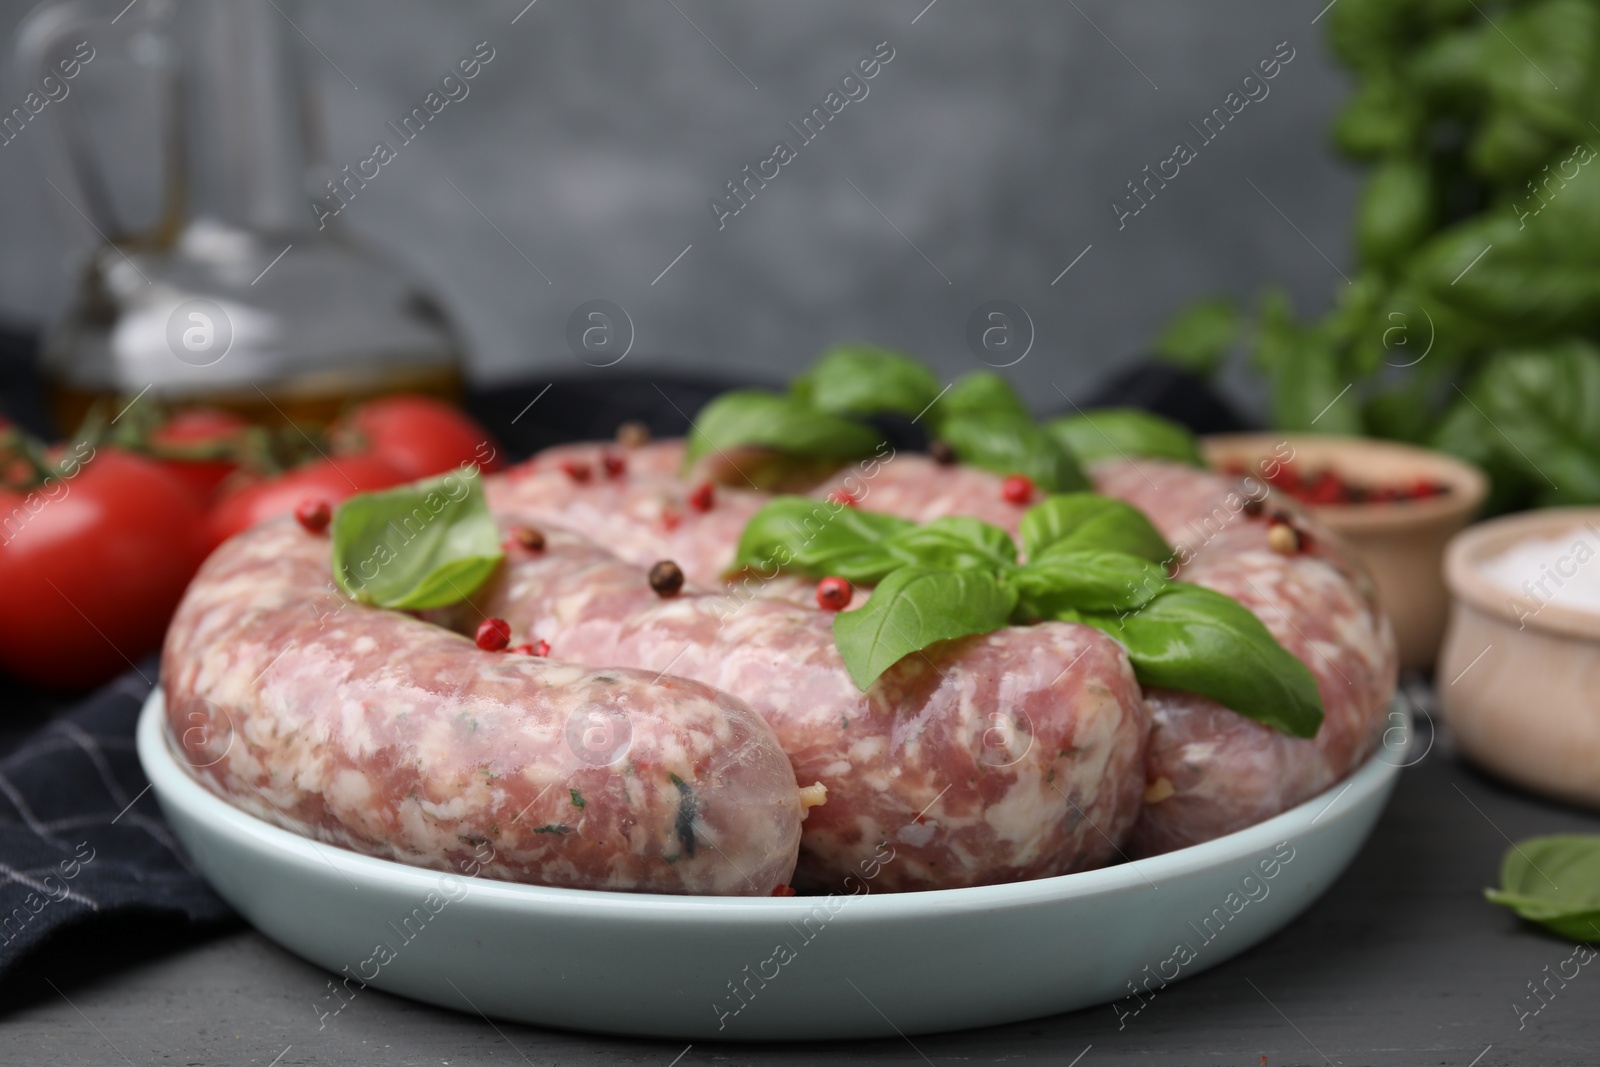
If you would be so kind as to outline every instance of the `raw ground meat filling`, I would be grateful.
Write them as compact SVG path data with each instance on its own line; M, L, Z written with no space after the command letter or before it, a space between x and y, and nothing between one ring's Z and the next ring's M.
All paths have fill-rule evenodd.
M790 764L767 725L738 699L691 681L620 669L597 669L520 655L484 652L456 633L401 613L357 605L330 588L329 541L283 519L234 538L214 553L191 585L168 631L162 667L169 722L182 754L204 785L251 814L320 840L413 865L572 888L765 896L790 879L798 848L802 803Z
M804 786L818 780L827 787L827 802L807 812L796 885L836 890L850 874L874 867L873 891L949 888L1034 878L1092 868L1113 861L1139 809L1144 786L1143 753L1148 717L1125 654L1114 641L1087 627L1055 622L939 644L901 661L863 694L853 685L834 647L830 615L778 600L688 593L664 601L651 591L642 570L577 537L547 526L543 552L514 551L500 575L476 600L480 611L509 620L515 641L546 639L557 658L670 671L740 695L772 725ZM873 865L885 844L893 851L893 861ZM464 628L478 616L469 609L456 620Z

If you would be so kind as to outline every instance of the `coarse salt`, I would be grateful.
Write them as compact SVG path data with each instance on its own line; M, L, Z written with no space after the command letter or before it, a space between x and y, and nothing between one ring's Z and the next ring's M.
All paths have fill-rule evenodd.
M1499 554L1480 562L1479 569L1483 576L1521 602L1527 609L1536 610L1551 602L1575 610L1600 614L1600 532L1587 524L1551 537L1530 538L1517 542Z

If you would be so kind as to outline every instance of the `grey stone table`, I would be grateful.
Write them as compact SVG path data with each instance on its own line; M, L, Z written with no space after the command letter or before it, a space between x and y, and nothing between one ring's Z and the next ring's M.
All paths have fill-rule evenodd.
M1110 1006L986 1030L847 1044L770 1046L628 1040L496 1023L367 990L319 1028L318 1007L329 976L252 932L239 932L86 981L21 991L25 1004L0 1005L0 1064L380 1065L419 1064L640 1064L652 1067L696 1067L703 1064L976 1063L1009 1061L1089 1067L1110 1064L1305 1064L1556 1065L1600 1063L1600 960L1537 1001L1529 990L1573 955L1574 947L1482 901L1481 889L1493 881L1509 839L1550 832L1600 832L1600 817L1528 797L1480 775L1458 759L1442 734L1423 759L1406 769L1372 840L1330 892L1284 931L1233 961L1167 988L1122 1027Z

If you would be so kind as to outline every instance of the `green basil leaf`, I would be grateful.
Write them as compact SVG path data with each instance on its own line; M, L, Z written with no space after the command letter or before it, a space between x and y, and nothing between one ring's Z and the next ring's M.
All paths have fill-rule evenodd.
M476 469L466 473L455 471L393 489L355 495L338 507L331 524L333 574L340 589L361 602L397 609L433 609L464 600L487 580L503 557L500 533L489 511Z
M1456 404L1459 414L1445 423L1470 441L1476 436L1488 456L1517 471L1532 488L1541 505L1592 503L1600 498L1600 351L1585 341L1576 340L1542 349L1495 354Z
M1506 906L1524 918L1537 922L1563 937L1586 942L1600 942L1600 835L1548 835L1522 840L1506 853L1501 864L1501 889L1484 890L1489 901Z
M882 673L905 656L922 650L938 641L991 632L1005 626L1016 599L1016 593L989 574L976 571L951 572L919 567L902 567L887 575L862 608L838 614L834 622L835 644L854 683L864 692Z
M993 371L975 371L964 376L953 384L938 400L928 412L928 421L937 436L947 422L968 415L1003 415L1026 421L1031 420L1031 414L1015 390L1004 377Z
M1016 572L1010 579L1019 594L1018 610L1020 619L1060 619L1066 611L1125 612L1142 608L1170 585L1162 565L1116 551L1061 549L1060 543Z
M1023 550L1030 561L1039 559L1043 553L1059 545L1062 550L1097 549L1123 553L1153 562L1163 563L1171 558L1172 550L1143 513L1122 501L1092 493L1085 492L1053 496L1024 513L1020 526Z
M1427 160L1401 155L1389 158L1374 168L1363 191L1356 218L1356 244L1366 265L1385 269L1398 267L1404 258L1435 230L1438 205L1433 172Z
M914 528L911 521L809 497L788 496L768 501L745 525L732 568L748 568L768 577L777 570L797 572L816 577L835 575L857 583L874 584L903 563L903 559L891 553L884 542L894 534Z
M823 352L808 372L790 385L792 395L816 409L836 415L866 415L884 411L894 411L913 416L919 415L940 394L940 382L928 368L902 353L871 344L856 343L833 346Z
M1359 159L1376 159L1419 148L1428 125L1428 118L1415 90L1391 74L1377 73L1359 87L1337 115L1334 127L1335 142L1346 155Z
M1123 614L1079 612L1080 620L1102 630L1125 645L1140 684L1173 688L1206 696L1239 713L1295 737L1315 737L1324 716L1316 681L1305 664L1282 647L1254 614L1236 601L1215 591L1184 583L1174 583L1139 610Z
M885 548L906 564L956 570L986 570L999 574L1016 566L1016 546L1009 534L1000 528L970 517L942 517L924 524L899 531L885 541Z
M1203 375L1213 372L1221 363L1239 333L1241 316L1233 301L1225 297L1198 301L1187 306L1166 326L1153 345L1155 354L1164 361Z
M1052 437L1026 419L999 413L971 413L948 419L939 427L939 436L949 444L962 462L1004 475L1019 474L1028 476L1036 486L1047 492L1068 492L1088 488L1089 482L1073 457Z
M882 438L873 428L814 409L798 399L759 390L735 390L720 395L700 410L686 442L683 467L686 472L707 454L745 447L768 448L784 454L842 460L870 454Z
M1263 298L1260 324L1255 339L1254 360L1272 382L1272 414L1276 427L1327 433L1361 434L1359 405L1338 399L1351 381L1339 359L1343 346L1319 326L1303 326L1296 321L1286 295L1273 290ZM1324 322L1330 326L1338 326L1338 316L1331 316Z
M1536 474L1528 471L1523 458L1503 446L1504 438L1485 432L1484 410L1480 404L1476 408L1463 397L1459 397L1438 422L1425 445L1453 455L1477 466L1489 476L1490 491L1482 510L1484 514L1495 515L1534 507L1541 491L1549 491L1549 484ZM1478 390L1469 388L1467 394L1472 395Z
M1106 408L1054 419L1044 423L1044 429L1082 462L1091 462L1101 459L1144 457L1168 459L1198 467L1205 467L1195 436L1179 424L1135 408Z
M1600 261L1593 252L1600 237L1600 169L1591 164L1583 167L1547 203L1527 190L1514 192L1512 209L1474 216L1438 231L1406 261L1405 276L1419 291L1419 298L1432 310L1438 305L1486 323L1489 328L1480 332L1479 344L1528 344L1572 334L1591 336L1600 320Z

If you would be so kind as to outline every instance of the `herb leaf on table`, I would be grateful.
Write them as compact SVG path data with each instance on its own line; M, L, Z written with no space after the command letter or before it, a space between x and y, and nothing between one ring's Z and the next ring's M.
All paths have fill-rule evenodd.
M1501 867L1501 888L1484 890L1486 899L1510 908L1523 918L1540 924L1563 937L1584 942L1600 942L1600 835L1546 835L1522 840L1505 853Z

